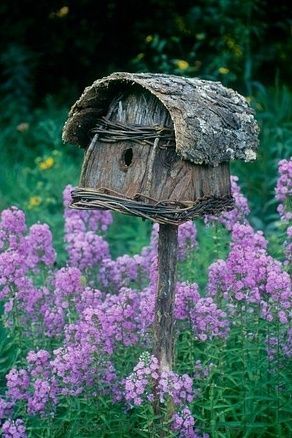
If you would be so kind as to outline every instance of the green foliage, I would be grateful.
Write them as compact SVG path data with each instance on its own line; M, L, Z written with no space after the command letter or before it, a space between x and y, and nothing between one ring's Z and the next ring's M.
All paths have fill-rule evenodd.
M62 191L66 184L77 185L83 153L75 147L61 144L61 131L70 103L77 99L80 90L97 77L115 70L154 71L222 81L245 94L255 109L261 128L261 142L257 161L253 163L233 163L231 172L239 176L243 191L250 201L252 225L264 230L269 237L271 254L281 256L284 233L279 224L274 196L278 160L290 156L292 143L292 92L281 84L291 78L291 19L288 2L280 0L274 4L265 0L208 0L174 2L170 0L135 2L129 0L94 3L90 0L83 0L65 5L59 1L49 2L42 0L36 3L16 1L12 8L8 1L0 5L1 26L0 33L4 49L0 58L1 74L0 100L2 109L0 119L1 168L0 177L0 210L14 204L26 211L29 224L39 221L48 223L52 227L60 264L65 262L63 242ZM200 359L205 366L213 364L208 379L195 381L200 392L192 407L200 427L214 438L283 437L292 436L291 409L289 402L291 375L279 352L271 365L266 360L265 343L266 323L260 320L257 313L248 314L243 307L241 320L232 328L232 335L227 342L211 341L205 349L186 330L177 340L176 366L178 371L192 373L195 361ZM160 432L151 409L145 406L128 412L106 397L86 398L66 398L61 403L54 418L26 417L30 437L48 438L159 437ZM205 293L208 266L215 260L226 256L230 236L219 226L210 228L197 222L199 248L179 268L180 279L198 282L201 293ZM112 255L136 254L148 243L151 226L149 222L117 214L108 236ZM1 394L5 389L5 374L14 366L21 365L28 350L39 347L21 336L21 326L11 335L3 326L0 330L0 380ZM121 349L116 367L124 374L132 368L140 352Z
M225 228L218 224L213 225L212 227L204 225L203 221L196 221L197 233L197 237L199 248L199 258L197 251L192 251L184 263L178 265L178 275L185 281L194 282L198 284L203 295L207 283L208 267L214 262L219 259L225 259L228 252L229 244L229 236Z
M32 71L33 67L32 56L28 49L20 46L11 44L5 52L3 52L0 58L0 66L2 63L4 80L0 88L0 92L2 97L1 102L1 106L5 108L5 112L2 112L1 117L8 122L11 122L11 118L15 121L26 116L31 107L33 91L32 80Z
M194 359L200 359L205 366L212 364L211 371L207 379L197 381L199 393L199 398L193 403L193 409L202 428L210 433L212 438L222 437L226 438L241 437L283 437L290 436L292 429L292 424L289 418L291 414L291 408L289 404L289 393L291 389L291 374L284 359L279 354L273 362L269 363L266 358L265 337L268 330L267 323L260 320L257 313L249 314L242 308L242 319L234 322L232 333L227 342L211 342L207 348L202 349L200 345L194 342L190 333L184 332L179 340L180 347L176 361L183 373Z
M133 62L136 68L143 71L156 71L194 76L199 75L204 78L220 80L227 84L239 79L250 82L251 76L251 39L255 34L260 35L263 29L263 23L258 23L258 26L247 25L251 20L252 13L258 10L258 1L232 2L228 0L217 2L209 0L204 2L198 2L196 6L191 7L183 14L173 16L172 28L161 29L161 34L157 33L146 36L143 52L137 55ZM237 12L231 16L227 13L231 7L236 8Z
M257 161L243 164L238 162L232 164L232 173L239 176L241 185L245 194L250 202L252 214L252 223L258 228L262 229L266 227L268 232L273 232L278 216L276 210L277 205L274 196L274 192L277 176L277 165L278 161L291 156L292 144L292 94L286 87L277 85L272 89L267 89L261 86L254 96L250 97L251 103L256 112L256 116L261 128L260 139Z
M100 2L89 0L70 2L40 0L38 2L15 0L12 9L9 2L2 2L0 9L0 36L5 56L4 63L9 59L14 64L24 56L19 52L20 46L26 53L26 66L30 71L32 88L38 102L45 95L52 92L68 96L76 86L79 90L100 76L115 70L119 71L133 69L183 74L221 80L251 94L252 82L259 79L266 84L271 84L276 74L280 74L281 80L288 82L291 76L291 7L286 0L271 2L267 0L184 0L180 1L166 0L147 0L140 2L131 0Z
M0 390L2 394L5 390L6 383L5 376L9 371L17 362L20 352L19 346L17 344L15 337L9 335L7 330L4 327L0 326ZM2 308L1 313L2 315Z

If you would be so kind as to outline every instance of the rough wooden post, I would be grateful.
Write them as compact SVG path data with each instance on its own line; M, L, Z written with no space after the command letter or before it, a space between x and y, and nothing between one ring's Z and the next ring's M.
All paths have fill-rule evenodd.
M160 371L168 371L172 369L173 359L174 335L174 306L175 298L176 276L177 253L178 245L178 227L171 225L161 225L159 227L158 254L158 283L155 307L154 340L154 353L159 361L160 367ZM158 397L156 396L154 402L154 409L157 415L160 410Z

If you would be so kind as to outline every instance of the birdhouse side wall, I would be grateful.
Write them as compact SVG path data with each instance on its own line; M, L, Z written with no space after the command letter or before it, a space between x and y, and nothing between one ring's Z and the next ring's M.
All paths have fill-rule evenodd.
M86 153L80 181L80 186L99 190L106 189L115 193L122 197L128 197L132 199L140 195L151 203L162 201L192 202L204 197L220 197L230 195L230 186L229 163L222 163L216 167L196 165L179 158L174 149L160 149L158 144L154 146L138 144L133 142L117 142L112 144L100 142L96 136L92 141ZM125 159L127 151L131 151L131 163L127 166Z

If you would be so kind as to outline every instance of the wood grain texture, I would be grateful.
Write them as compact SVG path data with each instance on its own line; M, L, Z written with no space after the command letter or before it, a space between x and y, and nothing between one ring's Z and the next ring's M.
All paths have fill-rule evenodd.
M161 371L172 370L174 339L174 311L177 257L178 241L177 235L179 227L171 225L159 225L158 255L158 284L155 305L154 340L154 355L158 358Z
M81 97L72 108L63 131L63 140L87 148L92 138L91 130L95 125L98 118L105 114L112 99L124 91L138 85L142 89L147 90L156 97L168 111L173 122L174 126L177 153L182 158L196 164L205 164L216 166L221 163L235 159L249 161L255 158L255 152L258 146L258 135L259 129L254 117L253 111L242 96L233 90L224 87L221 83L171 75L143 73L139 74L125 73L116 73L98 80L85 90Z
M215 167L208 165L196 165L179 157L174 147L166 147L162 140L153 141L153 145L143 144L136 141L118 141L114 143L103 142L95 135L86 153L79 186L95 189L105 188L109 189L133 199L139 194L157 201L194 201L205 196L211 196L222 197L230 194L229 163L223 163ZM162 125L173 129L173 123L168 112L162 103L151 93L143 90L139 87L135 86L115 97L109 106L106 117L115 122L144 126ZM126 167L124 160L125 152L131 148L132 153L132 163Z

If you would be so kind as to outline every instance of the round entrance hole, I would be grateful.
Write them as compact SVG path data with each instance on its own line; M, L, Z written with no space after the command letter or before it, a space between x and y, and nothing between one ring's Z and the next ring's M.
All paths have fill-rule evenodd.
M122 157L122 161L125 167L129 167L131 165L133 158L133 149L131 148L127 148L123 153Z

